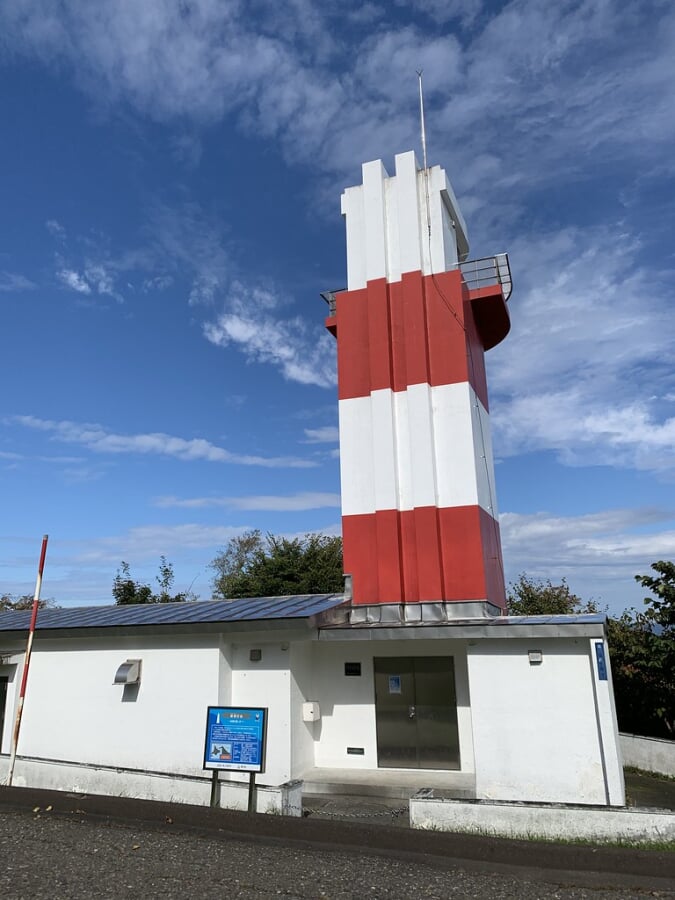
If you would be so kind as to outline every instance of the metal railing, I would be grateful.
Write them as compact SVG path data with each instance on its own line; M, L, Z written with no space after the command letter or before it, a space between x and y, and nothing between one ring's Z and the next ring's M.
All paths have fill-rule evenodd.
M458 265L468 289L473 290L491 285L498 284L502 287L505 301L509 301L512 291L512 280L508 254L504 253L490 257L466 261ZM321 292L320 295L327 304L330 318L336 315L336 294L346 289L342 288L337 290L329 290Z
M505 301L508 301L512 291L512 280L508 254L504 253L491 257L463 262L459 266L468 289L473 290L495 284L501 285Z
M341 289L321 292L320 295L325 302L327 303L329 312L329 317L332 317L336 315L336 294L346 289Z

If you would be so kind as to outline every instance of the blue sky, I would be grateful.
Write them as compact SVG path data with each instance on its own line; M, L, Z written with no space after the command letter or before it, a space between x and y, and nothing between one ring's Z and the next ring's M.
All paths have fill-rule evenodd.
M111 602L110 586L121 559L129 562L134 576L153 582L161 553L175 565L177 587L210 597L209 563L230 537L252 527L283 534L340 530L335 345L324 329L321 290L346 284L346 262L339 193L360 180L360 163L380 157L391 170L394 153L419 147L416 68L424 70L430 162L445 166L468 224L472 258L508 251L514 277L511 335L488 355L493 435L507 581L523 570L540 577L567 578L573 590L619 611L644 596L632 579L657 559L675 557L675 341L673 227L675 172L675 9L671 2L422 0L324 5L303 0L231 2L5 0L0 9L0 314L2 326L0 433L0 592L32 593L42 533L50 534L43 593L64 606Z

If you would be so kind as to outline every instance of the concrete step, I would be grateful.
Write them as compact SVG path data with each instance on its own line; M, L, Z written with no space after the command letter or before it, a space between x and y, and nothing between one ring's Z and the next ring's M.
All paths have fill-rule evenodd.
M314 767L305 771L302 777L304 794L341 796L380 797L400 799L406 800L422 788L430 788L443 791L443 796L458 799L475 799L476 795L474 773L416 769L412 770L392 769L343 769Z

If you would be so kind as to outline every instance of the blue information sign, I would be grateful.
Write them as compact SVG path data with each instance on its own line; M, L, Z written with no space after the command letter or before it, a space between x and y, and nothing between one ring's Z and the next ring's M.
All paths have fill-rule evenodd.
M253 772L264 772L265 757L267 708L231 707L209 706L207 714L204 764L203 768L214 770L218 769Z
M606 659L605 655L604 644L601 642L596 642L595 645L596 656L598 675L598 680L608 680Z

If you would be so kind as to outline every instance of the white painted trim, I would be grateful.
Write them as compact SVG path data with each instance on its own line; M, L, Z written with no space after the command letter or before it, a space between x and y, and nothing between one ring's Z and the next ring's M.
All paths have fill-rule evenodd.
M625 789L623 771L623 763L618 734L618 728L613 689L609 650L606 639L592 638L590 642L590 657L594 687L595 702L598 727L598 738L602 756L605 783L608 803L615 806L625 806ZM595 645L601 646L605 661L606 679L600 679Z

